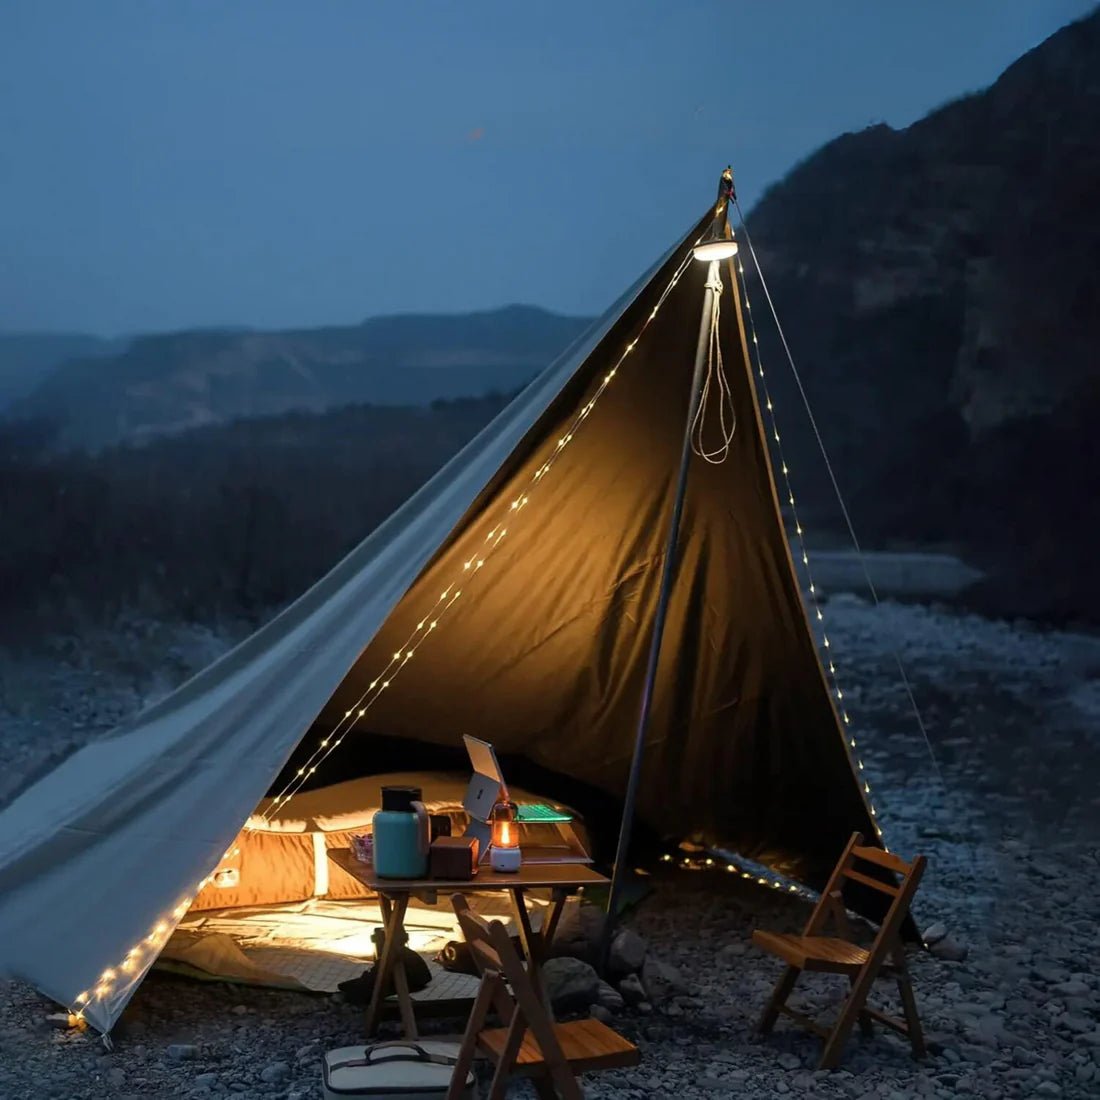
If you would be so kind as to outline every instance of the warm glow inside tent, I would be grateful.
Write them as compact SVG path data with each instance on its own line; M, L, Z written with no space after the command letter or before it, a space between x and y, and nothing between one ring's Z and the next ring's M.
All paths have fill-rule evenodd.
M264 879L276 894L323 888L337 897L344 886L325 874L323 831L339 839L358 822L355 805L330 815L327 826L289 826L303 801L332 784L386 771L438 766L469 732L491 741L508 759L529 762L552 788L553 776L621 803L629 769L696 349L707 264L692 261L691 248L715 218L713 206L676 246L417 494L314 587L250 639L125 727L83 748L0 813L0 966L108 1031L202 886L198 907L227 903L210 877L233 849L241 887ZM727 847L819 887L853 829L874 837L875 827L804 609L781 518L743 330L736 264L723 263L719 334L737 425L726 462L693 461L637 802L638 822L673 843L688 837Z

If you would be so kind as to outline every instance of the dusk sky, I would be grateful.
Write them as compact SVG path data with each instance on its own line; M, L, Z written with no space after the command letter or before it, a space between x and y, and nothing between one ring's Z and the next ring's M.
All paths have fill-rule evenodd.
M480 310L519 301L571 313L598 313L702 212L726 163L732 162L744 205L818 145L840 133L881 121L903 127L942 102L990 83L1016 57L1094 6L1094 0L926 0L921 4L860 0L670 2L426 3L246 0L5 0L0 16L0 330L82 330L107 335L221 324L287 327L354 322L379 312Z

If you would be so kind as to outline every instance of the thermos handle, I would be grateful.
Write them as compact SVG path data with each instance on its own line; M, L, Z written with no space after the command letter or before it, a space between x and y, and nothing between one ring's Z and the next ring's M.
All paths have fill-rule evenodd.
M410 805L417 818L418 830L418 844L419 854L426 857L430 854L430 817L422 801L412 801Z

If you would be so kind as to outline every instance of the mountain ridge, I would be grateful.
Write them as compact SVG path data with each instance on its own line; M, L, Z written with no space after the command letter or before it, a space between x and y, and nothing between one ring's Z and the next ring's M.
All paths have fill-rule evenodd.
M553 313L534 306L513 304L494 310L441 314L415 312L369 317L354 325L270 330L217 327L137 336L115 355L64 362L7 411L10 418L50 420L58 424L61 446L97 448L239 419L275 415L294 409L317 411L366 401L381 405L416 404L520 388L583 331L590 320Z
M11 330L0 332L0 416L7 406L20 400L31 392L49 373L66 360L78 357L98 357L111 354L120 349L125 341L85 333L60 331Z
M1072 517L1100 483L1100 461L1084 409L1100 410L1100 378L1094 349L1100 345L1100 21L1100 7L1024 54L987 88L947 103L902 130L880 125L839 137L817 150L766 191L747 218L754 244L833 466L859 531L874 540L906 539L967 544L1019 587L1021 614L1053 598L1068 616L1078 604L1100 606L1100 586L1092 577L1093 542ZM813 523L840 530L842 518L775 332L764 330L760 338L801 502L813 502ZM759 281L749 276L750 295L762 299Z

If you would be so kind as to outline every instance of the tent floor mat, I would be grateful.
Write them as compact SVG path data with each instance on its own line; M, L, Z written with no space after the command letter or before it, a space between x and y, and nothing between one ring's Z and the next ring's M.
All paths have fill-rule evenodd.
M255 973L230 975L211 972L193 964L173 958L163 957L154 965L157 970L198 981L236 984L289 990L304 993L329 994L336 992L339 983L359 976L370 962L290 949L272 948L262 953L248 953L249 959L260 965ZM421 954L433 975L429 986L410 995L419 1008L442 1013L453 1007L467 1006L475 998L479 982L474 976L446 971L428 955ZM396 997L390 996L386 1002L396 1010Z
M372 934L381 924L377 902L360 900L335 902L319 899L277 906L205 911L189 914L173 934L157 962L156 968L199 979L320 993L335 993L340 983L359 977L372 962L374 949ZM419 1005L464 1003L476 996L477 978L445 971L433 958L446 941L461 937L449 907L410 907L406 921L410 944L427 962L433 978L427 987L412 996ZM499 909L499 899L484 899L488 910ZM536 925L541 922L541 912L532 913ZM492 912L485 915L507 917L504 913Z

